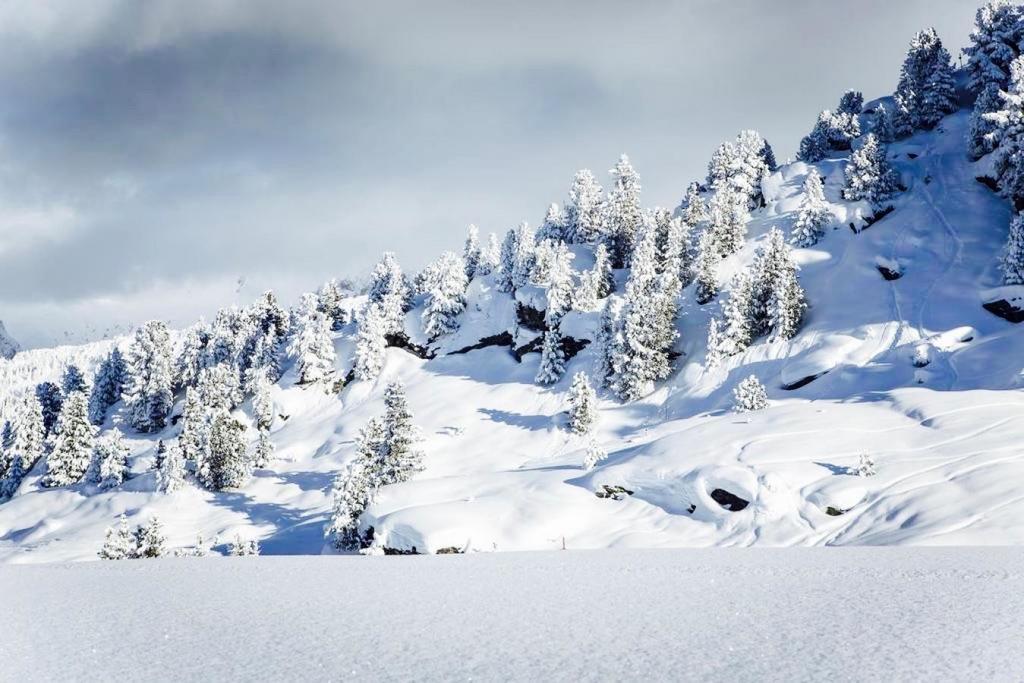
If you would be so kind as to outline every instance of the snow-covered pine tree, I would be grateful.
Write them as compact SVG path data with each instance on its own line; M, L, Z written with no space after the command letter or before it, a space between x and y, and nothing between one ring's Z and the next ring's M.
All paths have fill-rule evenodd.
M766 391L764 386L755 375L751 375L740 382L734 389L734 404L733 408L735 412L750 412L764 409L768 407L768 401Z
M61 382L61 391L66 396L76 391L81 392L88 393L88 388L84 377L80 369L75 364L68 364L64 371Z
M194 461L196 474L200 476L207 467L206 462L208 458L210 429L210 412L204 405L201 391L196 387L189 387L186 391L182 419L182 429L179 436L178 443L185 459Z
M687 286L694 278L694 251L692 243L692 227L680 217L671 217L665 225L663 242L659 245L658 262L658 273L670 273L678 277L682 286Z
M574 257L564 242L558 242L553 245L548 266L547 308L545 312L546 320L549 326L555 326L568 311L572 309L574 290L574 278L575 272L572 267L571 262Z
M337 279L332 278L323 284L317 293L317 309L327 320L332 331L341 330L348 322L347 310L341 305L345 295Z
M944 57L939 55L933 68L924 83L921 101L921 122L924 127L929 129L934 127L945 115L955 112L958 106L953 70L949 61L949 56L943 48Z
M984 119L994 125L993 137L994 141L993 166L1001 193L1017 206L1024 201L1024 141L1024 55L1012 61L1009 89L1000 93L1002 101L1001 109L984 115Z
M561 347L562 335L557 324L548 329L544 334L540 362L535 381L543 385L550 385L558 382L565 371L565 354Z
M268 429L259 429L251 460L255 468L263 468L267 467L274 453L274 445L270 438Z
M368 290L368 302L379 304L385 325L385 335L403 331L404 314L411 308L412 289L393 252L385 252L373 272Z
M880 144L874 134L867 134L861 148L855 151L845 169L846 184L843 190L843 198L849 201L865 200L873 204L878 204L890 198L899 191L899 176L890 166L886 158L886 147Z
M535 258L536 244L534 231L527 222L523 221L516 230L515 247L511 269L512 290L516 290L528 284L535 265Z
M159 469L166 455L166 451L167 449L164 441L161 438L158 442L155 450L154 463L153 469Z
M309 384L325 380L333 374L335 359L335 349L331 334L331 326L329 320L318 308L317 296L308 293L303 295L294 319L294 333L288 348L288 353L295 361L299 384Z
M894 105L894 110L892 116L893 130L896 138L901 139L912 135L914 131L914 117L911 111L913 92L906 95L896 92L893 97Z
M705 230L700 236L698 246L695 268L695 298L698 304L702 305L712 301L719 291L717 269L721 260L714 243L714 236L709 230Z
M164 428L172 403L172 389L170 340L166 324L161 321L149 321L137 329L126 358L127 376L127 386L125 395L129 424L140 432L153 432Z
M378 376L384 364L386 347L386 323L383 313L379 304L374 303L368 305L359 319L358 323L354 370L355 378L359 380L371 380Z
M880 142L887 144L894 142L897 138L892 116L884 103L879 103L876 109L874 126L872 130Z
M101 559L110 560L134 559L136 555L136 539L128 525L125 515L121 514L118 519L118 523L106 529L105 541L98 554Z
M749 312L753 337L761 336L770 330L770 301L774 293L777 283L785 270L795 269L790 250L781 232L774 226L769 232L763 246L758 249L750 270L752 284L751 305Z
M803 185L803 196L799 212L791 230L790 242L800 247L810 247L817 243L824 235L825 229L832 220L832 215L825 200L822 180L816 169L812 167L807 176Z
M487 243L481 250L479 259L476 270L476 275L484 276L492 274L497 268L500 261L501 249L496 234L492 232L489 234Z
M515 289L514 271L518 249L518 231L511 228L506 234L502 242L496 271L496 286L499 292L512 293Z
M1003 274L1003 282L1007 285L1019 285L1024 284L1024 213L1016 212L1010 223L1008 237L1000 261L1000 268Z
M11 450L14 441L15 435L13 423L9 418L3 421L3 427L0 431L0 481L6 473L12 456Z
M609 171L613 178L613 183L608 195L606 210L606 228L610 242L610 255L614 266L621 267L629 265L636 233L640 226L642 210L640 202L641 185L639 176L633 168L626 154L622 154L613 169Z
M204 407L211 410L229 410L238 406L244 400L237 374L229 364L223 363L204 369L201 373L197 387Z
M728 297L722 304L722 311L724 319L724 327L721 331L720 340L717 350L726 356L734 355L743 351L748 348L755 334L755 324L753 312L754 306L753 290L754 284L750 272L742 271L735 275L731 283Z
M731 176L731 183L738 192L746 197L748 202L748 208L753 209L763 204L763 198L761 184L764 176L775 170L776 165L773 151L768 143L756 130L743 130L738 135L735 142L736 158L736 165Z
M46 435L50 435L54 431L63 404L64 398L58 386L52 382L43 382L38 384L35 390L35 396L42 410L43 422L44 428Z
M106 490L120 486L128 475L127 461L129 450L119 429L115 428L103 434L95 440L91 461L85 477L87 481L98 484L100 489Z
M699 182L692 182L687 188L685 196L678 211L684 222L694 228L707 220L708 214L708 207L701 194Z
M242 539L240 535L236 535L234 541L229 544L228 549L229 556L257 556L261 553L258 541L254 539L246 540Z
M999 94L999 88L994 84L989 84L982 91L976 99L970 122L967 138L969 158L976 160L993 151L996 141L996 124L984 115L1000 110L1002 106L1002 100Z
M990 86L1000 89L1007 89L1010 72L1010 64L1021 54L1021 46L1024 41L1024 18L1021 7L1010 0L992 0L977 10L975 18L975 26L970 36L970 43L963 51L968 59L966 67L969 74L969 87L975 92L980 93Z
M597 422L598 417L596 392L591 386L588 375L580 370L573 377L568 395L569 409L569 428L574 434L583 435L589 433Z
M932 126L944 115L956 110L950 70L950 56L943 46L934 28L928 28L917 33L911 42L902 67L896 94L901 96L897 106L904 105L908 111L912 128L916 129L925 126Z
M707 230L711 235L716 252L723 257L729 256L741 248L745 240L747 232L746 224L749 217L747 206L747 198L729 185L723 185L715 194L710 204L709 215L709 224Z
M172 493L184 487L185 483L185 469L184 456L180 443L176 442L169 447L157 471L157 490L164 493Z
M624 313L625 304L623 299L618 297L610 297L607 302L603 311L596 341L599 351L596 366L596 375L600 378L602 385L614 390L617 383L617 377L625 368L627 358L625 347L623 331Z
M94 444L95 428L88 419L88 402L84 392L76 391L69 395L64 402L58 420L53 448L47 458L47 473L42 482L45 487L56 487L71 485L81 480L89 465Z
M717 190L724 186L731 184L730 181L740 164L739 154L734 141L725 141L717 147L709 161L706 179L708 186L714 190Z
M857 476L866 477L877 475L876 465L872 457L866 453L862 453L859 457L858 465L854 472Z
M722 348L724 344L721 319L714 317L709 320L707 336L705 366L708 368L716 367L722 360L724 354Z
M548 207L541 225L537 232L536 237L539 240L566 241L566 219L565 214L557 203L551 203Z
M210 338L210 332L206 325L201 321L188 329L182 342L180 351L175 361L175 369L174 388L180 390L193 385L198 379L199 373L208 364L208 355L207 351Z
M419 429L412 423L412 415L409 410L404 385L396 380L387 386L384 397L385 409L380 465L381 480L384 485L406 481L422 469L423 453L414 446L420 439Z
M210 337L207 347L207 364L215 364L226 363L240 368L240 358L244 340L241 335L242 319L241 313L235 307L219 309L210 330Z
M272 425L274 417L274 405L271 393L271 383L265 371L260 371L254 375L252 393L252 408L254 420L258 429L269 430Z
M600 462L606 459L607 455L606 451L595 442L591 441L589 444L586 452L584 456L583 467L587 471L591 470Z
M848 89L841 97L836 113L857 115L860 114L863 107L864 98L862 92L852 89Z
M212 419L209 436L208 456L203 471L197 471L200 481L208 488L215 490L241 487L252 475L252 463L248 456L244 435L245 426L226 411L220 411Z
M145 526L138 527L135 534L136 545L135 556L140 559L161 557L166 554L166 539L162 524L157 517L153 514Z
M121 395L124 387L126 372L125 360L119 349L115 346L101 363L95 374L89 400L89 415L91 423L98 425L103 423L111 406L121 399Z
M479 231L477 227L471 224L468 228L463 250L463 258L464 270L467 281L471 281L476 274L481 260L482 254L481 246L479 240Z
M467 282L465 265L462 258L450 251L445 251L434 264L437 277L426 294L426 301L422 317L424 334L430 341L434 341L441 336L456 331L459 326L458 316L465 310Z
M769 326L772 332L772 340L785 340L793 338L799 330L803 320L804 312L807 307L805 293L798 280L795 267L783 269L775 284L769 304Z
M365 540L359 529L359 518L376 497L377 484L371 474L377 446L374 442L378 442L382 435L380 422L374 418L360 434L357 448L358 456L336 475L333 486L333 504L331 518L326 534L334 546L340 550L357 551L363 546Z
M597 285L597 295L599 299L604 299L615 291L615 280L610 255L605 244L599 244L595 250L595 264L593 268Z
M573 309L580 311L593 311L597 309L599 304L598 293L598 278L595 274L594 268L581 273L579 285L572 298Z
M579 243L590 243L601 241L605 233L603 201L602 203L603 190L591 171L584 169L575 174L569 193L569 201L566 207L564 233L568 241Z
M41 405L34 396L25 396L16 414L14 424L14 440L9 450L9 462L4 477L0 482L0 500L12 497L25 477L43 454L46 436Z
M811 132L800 141L798 159L806 163L815 163L825 158L830 148L830 132L832 128L832 111L824 110L820 114Z

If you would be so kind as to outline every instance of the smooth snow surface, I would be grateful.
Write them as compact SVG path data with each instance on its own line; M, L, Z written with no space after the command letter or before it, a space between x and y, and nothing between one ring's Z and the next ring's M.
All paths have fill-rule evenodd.
M861 548L857 549L750 549L591 551L544 553L490 553L461 556L301 558L224 558L153 560L0 568L0 591L4 595L5 635L0 640L1 679L10 680L559 680L876 681L959 680L1018 681L1024 668L1024 639L1020 636L1024 603L1024 549Z

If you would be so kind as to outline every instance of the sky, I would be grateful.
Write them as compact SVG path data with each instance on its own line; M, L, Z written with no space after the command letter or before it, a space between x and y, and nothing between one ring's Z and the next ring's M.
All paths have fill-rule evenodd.
M575 170L590 167L604 184L619 153L628 153L642 180L645 205L673 207L689 182L702 177L713 148L746 127L766 136L781 161L791 156L821 109L834 107L844 89L857 88L870 99L893 91L908 40L921 28L933 25L955 57L968 38L976 5L965 0L826 0L641 2L349 2L302 0L5 0L0 3L0 316L13 336L30 348L104 338L156 317L181 327L221 306L246 303L273 287L287 303L331 277L363 279L383 250L393 250L408 271L415 271L447 249L460 250L468 224L500 234L524 220L539 223L549 202L563 202Z

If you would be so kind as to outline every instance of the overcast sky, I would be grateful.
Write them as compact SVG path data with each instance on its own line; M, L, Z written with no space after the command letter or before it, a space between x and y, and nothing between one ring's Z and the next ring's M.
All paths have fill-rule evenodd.
M906 44L917 29L933 24L954 56L967 39L976 4L959 0L601 2L387 2L179 0L4 0L0 2L0 317L13 335L29 346L98 338L153 317L181 325L231 302L245 303L270 286L288 300L330 277L363 277L383 249L393 250L411 271L448 248L459 248L469 222L499 234L522 220L539 222L549 201L562 202L575 169L590 167L604 183L618 154L627 151L642 178L645 204L675 206L688 182L702 176L713 147L745 128L756 128L771 142L780 160L792 155L821 108L833 107L844 89L860 88L869 99L893 90Z

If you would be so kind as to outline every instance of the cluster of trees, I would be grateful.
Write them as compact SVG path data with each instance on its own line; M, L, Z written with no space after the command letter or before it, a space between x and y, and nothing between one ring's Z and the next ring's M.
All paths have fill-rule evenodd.
M333 510L327 534L337 549L357 550L367 545L373 539L360 531L360 517L375 499L379 489L383 486L406 481L422 469L423 453L415 446L421 437L410 412L404 387L400 382L393 382L385 389L385 412L381 418L372 418L361 431L357 440L356 457L335 479L333 490Z
M801 140L799 147L798 158L806 163L814 163L824 158L832 150L850 150L854 140L861 136L861 125L860 116L863 105L863 94L854 90L848 90L841 98L836 111L826 110L821 112L810 133Z
M709 324L707 347L707 363L714 366L725 357L741 353L758 337L768 335L773 339L791 339L798 332L807 305L804 292L799 282L791 249L778 229L774 228L768 234L766 245L759 249L750 268L741 271L733 278L728 298L721 304L722 315L711 320Z
M133 531L128 524L126 518L122 513L116 525L109 527L106 531L105 541L98 554L101 559L108 560L139 559L160 557L166 554L166 539L161 522L153 515L145 525L139 525Z

